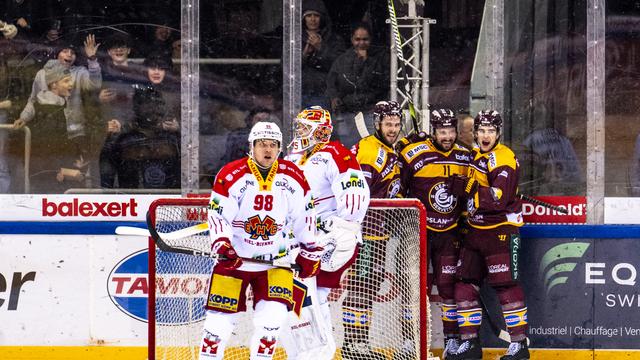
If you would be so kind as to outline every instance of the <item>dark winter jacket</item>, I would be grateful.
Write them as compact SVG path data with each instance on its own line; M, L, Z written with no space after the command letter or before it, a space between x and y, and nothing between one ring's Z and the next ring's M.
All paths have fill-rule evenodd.
M322 45L320 51L313 53L305 57L303 54L302 65L302 95L308 95L324 96L326 87L326 78L332 63L346 48L344 40L332 31L331 22L324 4L321 0L303 0L302 9L302 13L308 10L313 10L321 14L320 34L322 38ZM302 21L303 26L301 47L304 48L308 39L308 35L304 27L304 18Z
M384 48L372 47L368 51L368 57L364 61L358 57L352 48L337 58L333 64L327 78L327 95L330 99L339 98L342 102L342 107L338 110L346 112L369 111L376 102L388 96L389 82L388 56Z

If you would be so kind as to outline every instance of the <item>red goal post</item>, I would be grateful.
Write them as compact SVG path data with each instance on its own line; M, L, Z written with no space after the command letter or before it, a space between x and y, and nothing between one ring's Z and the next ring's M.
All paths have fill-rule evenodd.
M371 312L371 330L369 336L372 347L376 351L389 357L405 348L407 343L412 344L418 359L427 359L429 352L430 321L427 288L427 276L426 209L417 199L372 199L363 226L363 233L377 234L384 233L385 241L371 242L369 254L371 263L384 263L384 277ZM209 257L169 253L160 250L150 237L149 242L149 285L149 300L148 327L149 359L197 359L204 316L204 303L208 290L208 283L213 261ZM205 221L208 199L204 198L157 199L150 205L149 214L150 222L158 232L165 233L192 226ZM233 344L229 343L224 359L248 359L244 343L252 331L249 313L247 319L239 324ZM334 332L339 351L343 340L342 322L345 314L340 311L347 291L335 290L330 295ZM169 244L201 251L209 251L209 240L206 232L180 240L180 244ZM366 280L360 284L355 282L356 275L348 274L343 282L353 289L370 287ZM278 348L273 359L287 359L283 349Z

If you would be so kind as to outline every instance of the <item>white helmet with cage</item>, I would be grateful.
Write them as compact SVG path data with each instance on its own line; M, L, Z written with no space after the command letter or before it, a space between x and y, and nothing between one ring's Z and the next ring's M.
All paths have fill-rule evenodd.
M294 138L289 146L292 152L300 152L306 150L319 143L328 143L333 129L330 112L319 106L312 106L305 109L298 114L293 123L294 129Z
M279 150L282 146L283 135L278 125L272 122L257 122L251 129L249 135L248 140L250 144L250 155L253 159L253 147L256 140L273 140L277 141Z

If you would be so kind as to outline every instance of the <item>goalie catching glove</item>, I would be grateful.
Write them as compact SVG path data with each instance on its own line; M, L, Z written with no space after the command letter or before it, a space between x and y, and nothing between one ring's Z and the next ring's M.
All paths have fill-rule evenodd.
M301 278L308 278L317 275L320 269L320 261L322 254L323 249L320 247L308 248L302 245L300 251L295 261L301 268L298 275Z
M217 262L217 265L221 266L228 269L235 269L239 268L242 264L242 259L239 258L235 250L231 244L229 239L225 237L220 237L213 242L212 247L213 252L219 255Z
M317 242L326 249L322 257L322 262L321 266L322 270L330 272L336 271L346 264L352 257L356 247L361 241L361 225L356 222L348 221L332 215L328 220L324 222L320 228L320 234L317 238Z
M464 196L468 197L476 192L478 185L477 180L459 174L455 174L448 178L448 186L451 194L458 196Z

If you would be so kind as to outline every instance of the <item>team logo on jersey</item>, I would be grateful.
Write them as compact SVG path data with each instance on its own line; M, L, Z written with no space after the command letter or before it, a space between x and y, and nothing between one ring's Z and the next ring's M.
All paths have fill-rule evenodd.
M451 213L457 204L457 197L456 197L449 193L448 189L444 182L440 182L431 187L429 194L429 198L430 204L434 210L440 213L445 214Z
M351 173L350 176L349 180L345 182L345 181L341 182L342 189L345 190L349 188L356 187L363 188L365 187L363 178L362 180L357 173Z
M223 210L223 208L224 207L220 206L220 198L216 197L215 197L210 201L209 205L209 209L216 211L218 214L222 214Z
M271 217L267 215L264 220L260 219L260 215L255 215L245 220L244 228L245 232L251 235L251 239L258 239L259 237L263 240L269 240L269 237L276 235L278 228L276 221Z
M401 187L401 182L399 178L397 178L392 181L389 186L388 191L388 197L391 198L395 198L400 191Z

